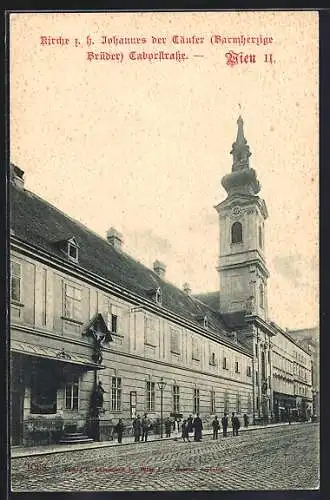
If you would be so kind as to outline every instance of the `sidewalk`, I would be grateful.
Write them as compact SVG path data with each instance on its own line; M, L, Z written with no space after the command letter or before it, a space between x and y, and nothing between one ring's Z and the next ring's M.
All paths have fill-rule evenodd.
M144 442L135 443L132 436L128 436L122 438L122 443L118 443L116 439L110 441L75 444L59 444L30 447L13 447L11 450L11 455L12 459L17 458L27 457L51 454L55 453L72 452L79 450L84 450L115 446L123 446L127 445L136 446L145 446L148 444ZM263 425L252 425L248 427L241 427L239 432L246 432L261 429L269 429L274 427L290 425L286 422L284 423L278 423ZM161 439L159 435L150 435L148 438L148 442L157 441L164 441L181 439L181 434L176 431L171 434L171 437L164 437ZM204 436L212 435L212 430L205 430L203 433ZM232 436L232 428L228 426L228 436ZM291 425L297 425L302 423L293 421ZM222 431L220 431L219 435L221 440Z

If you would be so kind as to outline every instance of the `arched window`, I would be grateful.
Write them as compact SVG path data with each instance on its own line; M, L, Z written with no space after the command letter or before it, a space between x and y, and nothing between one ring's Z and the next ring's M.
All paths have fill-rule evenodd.
M259 303L260 301L260 307L263 308L264 308L264 288L263 284L260 284L259 291L260 298Z
M242 242L242 224L239 222L234 222L231 229L231 239L232 243L237 243Z
M259 226L259 247L262 248L263 248L263 241L262 226Z

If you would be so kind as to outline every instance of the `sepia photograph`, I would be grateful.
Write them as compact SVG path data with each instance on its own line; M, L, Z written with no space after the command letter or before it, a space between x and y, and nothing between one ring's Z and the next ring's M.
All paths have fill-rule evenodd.
M288 11L9 12L9 101L10 153L9 178L10 267L8 307L10 314L10 392L9 396L11 492L73 492L318 490L320 481L319 312L319 15L315 11Z

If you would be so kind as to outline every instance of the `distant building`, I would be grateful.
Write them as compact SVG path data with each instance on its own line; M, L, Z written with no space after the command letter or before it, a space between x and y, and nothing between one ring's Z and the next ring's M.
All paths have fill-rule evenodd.
M11 425L13 445L51 443L71 432L102 440L111 439L115 423L122 417L128 431L134 417L146 413L154 422L154 432L159 432L160 404L160 381L165 382L163 414L175 420L198 412L207 428L215 414L235 411L239 415L248 414L251 421L285 420L290 410L295 418L307 418L312 410L312 371L310 354L288 334L268 319L267 280L269 276L265 258L265 221L268 215L265 202L257 196L259 185L254 170L249 167L249 151L243 131L243 121L239 117L237 138L232 151L234 161L232 172L222 180L229 197L217 207L221 236L219 270L222 292L194 296L187 282L181 290L166 280L166 265L156 259L152 270L144 266L123 251L123 236L112 227L103 239L24 187L24 172L16 166L11 165L11 255L11 286L10 290L11 320ZM91 432L97 407L98 435Z
M313 403L313 407L315 415L320 416L319 386L320 366L319 358L320 360L319 333L319 328L315 327L311 328L292 330L287 331L293 339L307 350L311 354L313 370L312 371L312 383Z

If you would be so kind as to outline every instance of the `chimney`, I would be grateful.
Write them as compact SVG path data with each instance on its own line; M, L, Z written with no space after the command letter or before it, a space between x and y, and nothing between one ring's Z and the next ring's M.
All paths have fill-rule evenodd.
M112 227L107 231L106 236L107 240L115 249L120 250L122 249L123 239L123 238L122 234Z
M12 184L21 189L24 189L24 171L15 165L11 163L10 166L10 177Z
M183 286L183 290L187 295L191 295L191 290L192 292L190 285L188 283L184 283Z
M159 277L164 279L165 276L166 266L165 264L157 260L153 263L153 269L154 271Z

